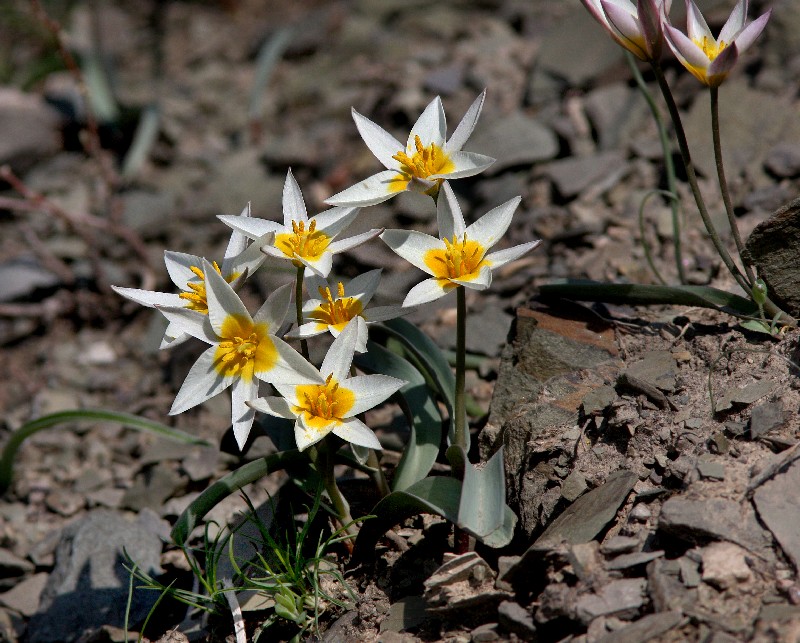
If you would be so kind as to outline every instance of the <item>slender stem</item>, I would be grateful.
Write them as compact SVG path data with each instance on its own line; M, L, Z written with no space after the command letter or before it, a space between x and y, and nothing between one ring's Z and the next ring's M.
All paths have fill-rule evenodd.
M658 130L664 161L664 165L667 179L668 191L672 196L670 203L672 218L674 256L679 280L681 284L687 283L683 262L682 252L679 204L677 196L677 186L674 163L672 156L672 151L665 124L660 111L642 76L635 58L630 52L626 51L626 57L630 68L639 89L650 109ZM663 282L659 274L659 279Z
M297 268L295 293L296 315L298 329L303 323L303 313L302 309L303 301L303 283L305 266L301 264ZM301 353L307 361L309 357L308 342L304 339L300 339Z
M465 392L466 318L466 295L464 286L457 286L456 290L457 294L456 364L454 436L454 444L466 450L467 446Z
M701 217L714 246L721 259L731 274L743 290L749 294L751 289L747 280L735 263L722 242L710 217L700 190L682 122L677 106L661 67L657 62L652 62L652 67L667 105L675 130L681 154L685 167L689 183Z
M368 450L367 465L371 468L375 470L375 472L372 476L379 493L383 497L387 496L391 490L382 468L376 452L372 449Z
M711 122L714 153L719 183L727 216L734 240L748 280L751 286L755 283L755 275L751 265L745 260L744 245L739 231L734 212L725 173L721 147L719 119L719 112L718 87L710 87Z
M350 513L349 505L339 489L336 482L334 470L335 456L335 451L332 447L329 435L325 440L318 451L317 466L327 493L332 504L346 533L354 536L357 532Z

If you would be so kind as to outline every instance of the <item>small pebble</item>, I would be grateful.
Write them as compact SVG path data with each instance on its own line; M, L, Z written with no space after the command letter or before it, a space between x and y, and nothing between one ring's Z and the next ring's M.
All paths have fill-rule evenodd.
M631 520L635 520L639 522L646 522L652 515L650 508L646 504L640 503L634 506L630 512L629 516Z

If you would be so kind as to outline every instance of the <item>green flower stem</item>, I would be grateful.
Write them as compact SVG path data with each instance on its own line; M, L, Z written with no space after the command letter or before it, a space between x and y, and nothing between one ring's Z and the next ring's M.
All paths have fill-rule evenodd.
M339 489L336 482L334 470L336 450L329 434L318 451L316 463L326 491L344 529L348 535L356 535L357 531L350 513L349 505Z
M734 212L725 173L722 155L720 137L718 87L710 87L711 122L714 153L718 178L725 208L732 234L748 280L751 286L755 283L755 275L751 265L745 260L744 245L739 231Z
M456 290L457 296L456 365L455 397L454 412L454 445L460 447L466 451L467 446L465 392L466 320L466 295L464 286L457 286Z
M366 465L375 471L371 475L381 497L387 496L391 491L376 453L374 449L369 449L366 463Z
M300 327L303 323L303 313L302 309L303 301L303 287L305 266L301 264L297 268L295 294L296 314L297 326ZM309 353L308 344L305 339L300 339L301 353L306 360L309 360Z
M691 189L693 194L701 217L714 246L723 262L731 274L743 290L749 294L751 290L749 283L735 263L722 242L711 220L700 190L682 122L677 106L661 67L657 62L652 62L652 67L665 100L674 125L677 139Z
M681 227L675 170L671 147L664 121L652 95L649 91L640 71L635 58L630 52L626 51L626 58L638 87L650 109L658 130L664 161L668 190L671 196L670 203L672 218L674 256L679 280L682 285L687 283L683 262L681 238ZM645 235L642 229L643 241ZM663 282L656 270L659 279Z

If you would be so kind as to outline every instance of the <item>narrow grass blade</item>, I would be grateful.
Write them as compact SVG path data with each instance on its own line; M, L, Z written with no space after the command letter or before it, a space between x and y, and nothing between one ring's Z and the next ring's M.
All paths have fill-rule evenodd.
M4 493L11 484L15 456L22 443L30 436L40 431L57 425L78 422L96 422L101 421L117 423L127 427L147 431L168 439L192 445L211 446L208 442L177 429L139 416L125 413L92 409L78 409L58 412L46 415L26 423L13 433L4 448L0 460L0 494Z

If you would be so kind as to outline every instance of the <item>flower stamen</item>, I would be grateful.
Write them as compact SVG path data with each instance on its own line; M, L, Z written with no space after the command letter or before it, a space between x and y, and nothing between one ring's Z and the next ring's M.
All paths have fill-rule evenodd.
M198 266L190 266L189 269L201 281L191 281L186 283L186 291L179 294L179 298L187 301L186 307L204 314L208 314L208 309L206 285L204 272ZM220 272L222 271L215 260L212 264L215 271L223 277L227 283L231 283L238 277L238 273L234 273L226 277Z
M292 220L292 233L286 233L278 234L275 239L275 246L289 258L303 258L309 260L314 260L320 257L327 248L330 242L329 238L325 233L316 230L316 221L312 220L306 229L305 221L296 221ZM297 265L303 265L298 262L293 262Z

